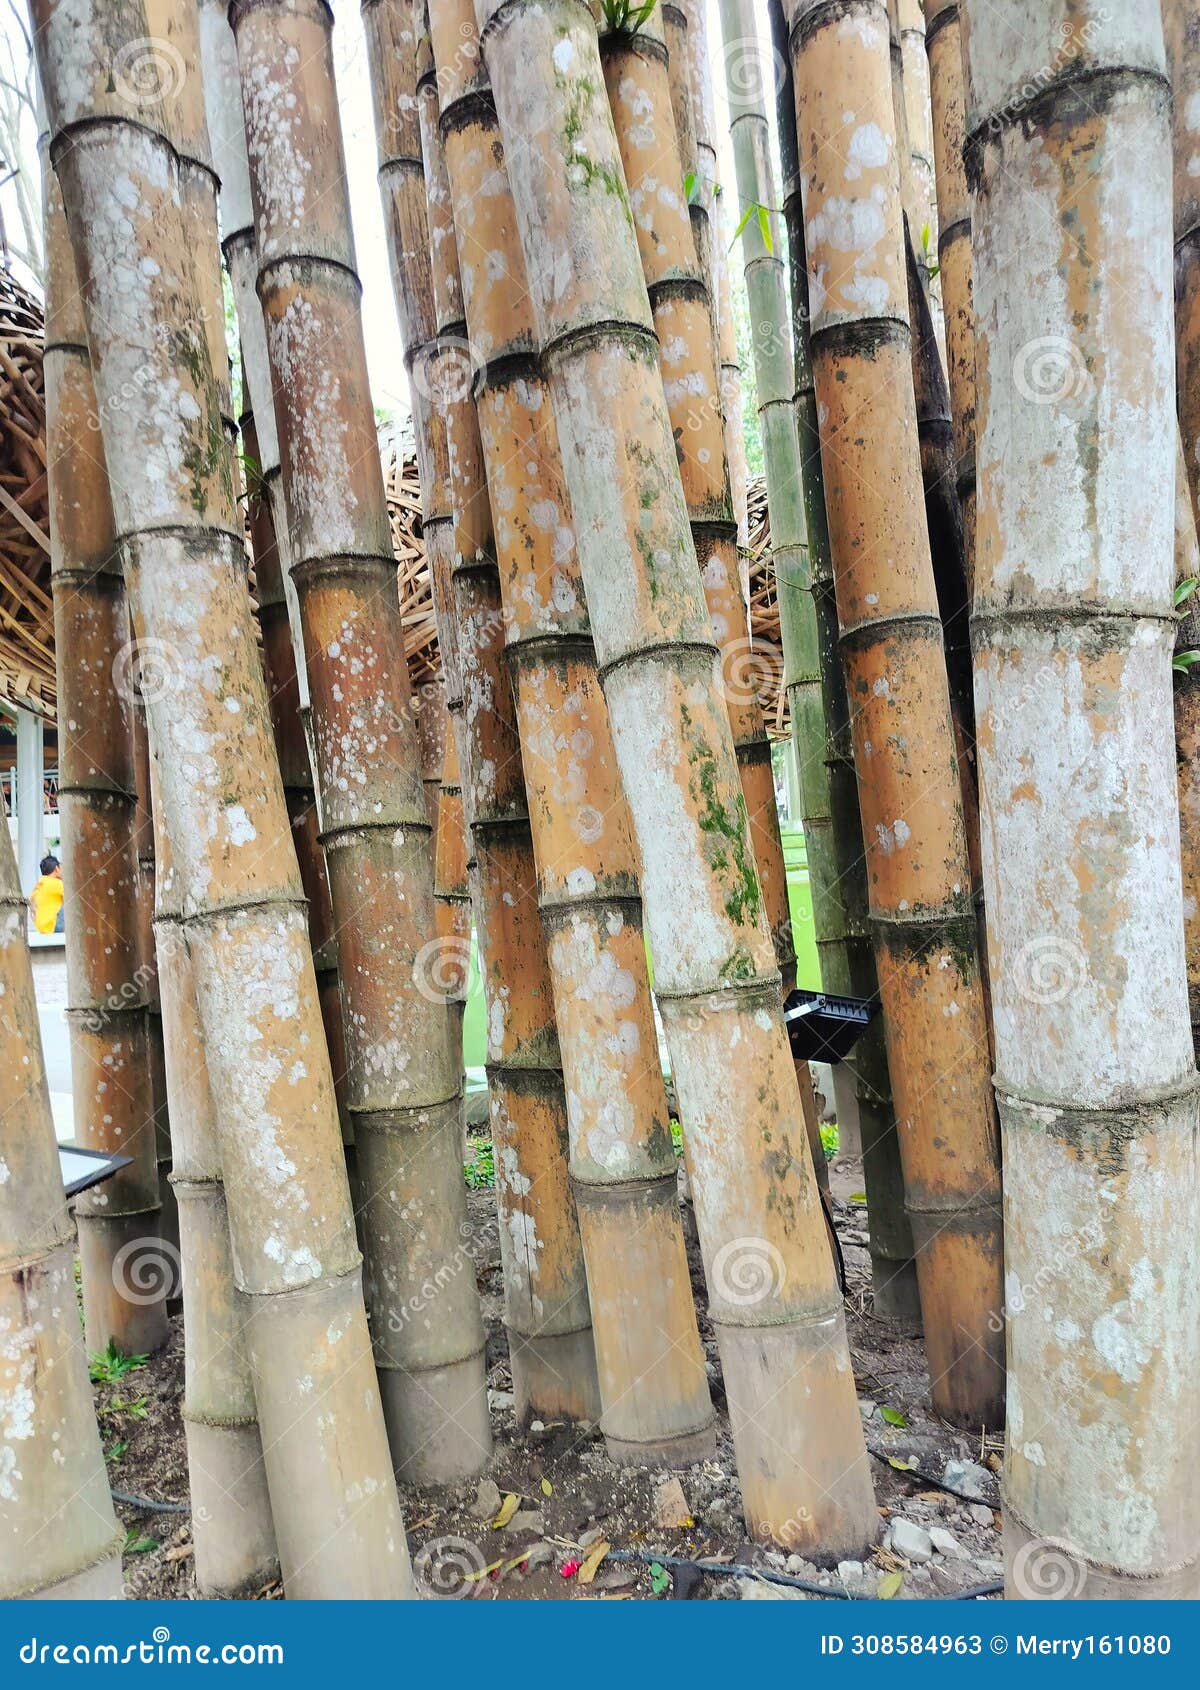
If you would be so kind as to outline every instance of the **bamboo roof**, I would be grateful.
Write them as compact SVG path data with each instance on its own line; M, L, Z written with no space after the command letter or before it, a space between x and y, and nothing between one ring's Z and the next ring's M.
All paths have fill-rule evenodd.
M45 446L45 411L42 367L43 317L41 304L0 264L0 696L51 715L55 706L55 686Z

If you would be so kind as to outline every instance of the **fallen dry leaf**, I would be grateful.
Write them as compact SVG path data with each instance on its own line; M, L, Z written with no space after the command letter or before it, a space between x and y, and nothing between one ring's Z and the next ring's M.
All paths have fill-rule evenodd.
M520 1498L516 1493L507 1493L504 1498L498 1512L491 1523L494 1529L501 1529L509 1522L518 1509Z
M578 1584L590 1584L594 1578L598 1568L611 1549L611 1543L602 1539L591 1547L578 1569L577 1580Z

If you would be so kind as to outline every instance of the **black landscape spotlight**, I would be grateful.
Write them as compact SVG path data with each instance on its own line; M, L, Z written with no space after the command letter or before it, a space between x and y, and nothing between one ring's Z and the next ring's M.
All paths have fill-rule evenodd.
M784 1001L784 1016L794 1059L832 1063L844 1060L880 1009L878 998L860 998L796 989Z
M65 1194L68 1199L107 1179L132 1162L131 1157L60 1145L58 1149Z

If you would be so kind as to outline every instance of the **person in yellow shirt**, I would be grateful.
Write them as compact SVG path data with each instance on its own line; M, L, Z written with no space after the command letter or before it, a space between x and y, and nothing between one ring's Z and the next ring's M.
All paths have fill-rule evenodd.
M60 862L54 855L47 855L40 863L40 877L33 889L29 900L36 930L42 934L60 933L64 931L64 917L63 913L64 889Z

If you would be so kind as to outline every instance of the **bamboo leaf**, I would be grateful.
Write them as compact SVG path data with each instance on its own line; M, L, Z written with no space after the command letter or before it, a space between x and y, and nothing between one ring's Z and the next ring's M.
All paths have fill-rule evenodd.
M659 1562L652 1562L649 1569L650 1573L651 1589L655 1595L661 1595L671 1587L671 1575Z
M769 214L767 208L761 204L757 207L760 232L768 254L774 255L774 250L771 232Z
M1193 594L1200 583L1200 579L1192 577L1180 581L1175 587L1173 593L1173 605L1176 609L1181 605Z
M890 1600L898 1594L902 1586L903 1580L903 1574L898 1570L888 1574L881 1580L877 1590L877 1598L881 1600Z
M1189 650L1175 654L1172 664L1173 670L1179 673L1186 674L1194 663L1200 662L1200 650Z
M470 1582L477 1581L489 1576L504 1564L504 1557L501 1557L477 1571L468 1572L463 1575L464 1582Z
M697 172L688 170L684 177L684 186L686 201L690 205L695 202L698 186Z
M541 1487L542 1493L549 1498L553 1493L553 1486L549 1480L543 1477L541 1481Z
M888 1464L893 1468L902 1472L912 1471L916 1466L916 1461L914 1457L906 1460L893 1457L888 1457Z
M731 247L738 239L746 228L751 217L758 208L756 202L751 202L743 214L734 232L731 243Z
M611 1543L602 1539L591 1547L579 1567L577 1578L578 1584L591 1584L600 1565L611 1549Z
M514 1493L507 1493L497 1514L491 1522L494 1529L500 1529L507 1525L519 1507L519 1496Z
M880 1411L882 1417L887 1424L900 1428L905 1428L909 1425L906 1417L901 1413L887 1406L882 1406Z

